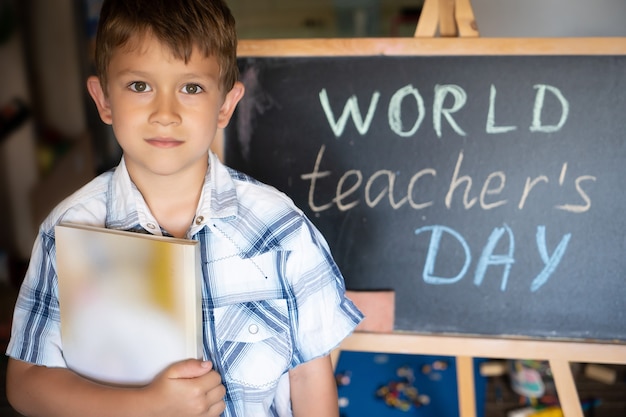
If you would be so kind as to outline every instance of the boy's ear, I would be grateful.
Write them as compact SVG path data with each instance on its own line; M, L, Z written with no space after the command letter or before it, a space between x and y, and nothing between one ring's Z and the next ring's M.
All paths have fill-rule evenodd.
M91 97L95 103L101 119L104 123L108 124L112 124L112 115L109 101L104 91L100 82L99 78L95 76L90 76L87 80L87 88Z
M232 89L227 93L224 102L221 107L218 116L218 128L224 128L227 126L238 103L244 95L245 91L244 85L240 82L236 82Z

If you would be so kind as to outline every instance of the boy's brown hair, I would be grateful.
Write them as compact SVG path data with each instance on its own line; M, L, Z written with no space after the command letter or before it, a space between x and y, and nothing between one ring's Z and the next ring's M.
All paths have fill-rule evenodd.
M229 91L237 80L238 72L236 57L237 41L235 21L224 0L105 0L101 9L96 41L95 57L96 71L106 95L107 81L107 70L112 55L116 49L126 46L133 36L151 34L170 49L174 57L188 62L195 46L205 57L214 56L220 65L221 86L224 92Z

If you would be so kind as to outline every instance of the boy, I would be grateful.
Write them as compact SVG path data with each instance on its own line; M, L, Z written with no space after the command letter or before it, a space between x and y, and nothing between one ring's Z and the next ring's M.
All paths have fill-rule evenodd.
M338 416L336 388L328 352L356 327L363 316L345 296L343 280L320 234L286 196L222 165L209 149L218 129L226 126L245 89L237 80L235 23L222 0L106 0L102 7L96 45L97 77L89 77L87 86L104 123L111 124L124 155L117 169L102 174L57 206L41 226L15 310L12 338L8 350L7 394L13 406L25 416L218 416ZM112 387L89 381L67 368L63 359L58 310L54 226L61 221L199 240L203 257L204 361L190 359L171 365L145 387Z

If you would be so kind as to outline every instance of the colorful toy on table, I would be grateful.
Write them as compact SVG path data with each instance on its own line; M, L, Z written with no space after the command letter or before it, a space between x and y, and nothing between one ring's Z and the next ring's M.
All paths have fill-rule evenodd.
M387 417L399 417L403 415L413 415L423 417L459 417L459 407L455 358L435 355L422 355L356 352L346 351L341 354L337 363L335 375L338 381L338 392L340 412L344 417L362 417L366 416ZM483 417L486 392L486 378L479 375L478 368L485 359L474 359L476 400L476 417ZM410 401L417 399L415 404ZM379 390L381 395L376 395Z
M430 380L436 381L440 380L442 376L440 373L448 369L448 363L443 360L437 360L429 364L424 364L422 367L422 373L428 376Z
M509 411L506 417L563 417L564 414L561 408L557 405L546 406L544 405L537 405ZM601 401L597 399L589 399L581 402L581 408L584 413L595 408L601 404Z
M351 373L350 371L346 371L341 373L337 373L335 376L337 387L346 386L350 384L351 380Z
M396 373L400 380L394 380L385 385L378 388L376 392L377 397L383 399L386 405L407 412L413 407L418 408L430 404L430 397L424 394L420 394L414 385L415 379L413 369L407 366L404 366L397 369Z
M525 403L532 406L543 405L558 405L558 399L554 382L551 370L547 361L527 360L515 360L509 362L509 374L513 391L520 395Z

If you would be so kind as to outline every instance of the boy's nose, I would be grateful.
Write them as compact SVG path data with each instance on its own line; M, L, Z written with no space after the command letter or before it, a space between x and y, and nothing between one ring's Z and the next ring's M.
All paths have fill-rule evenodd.
M161 94L156 97L153 110L150 116L150 121L164 125L176 124L180 122L181 119L178 110L178 106L174 97L165 94Z

